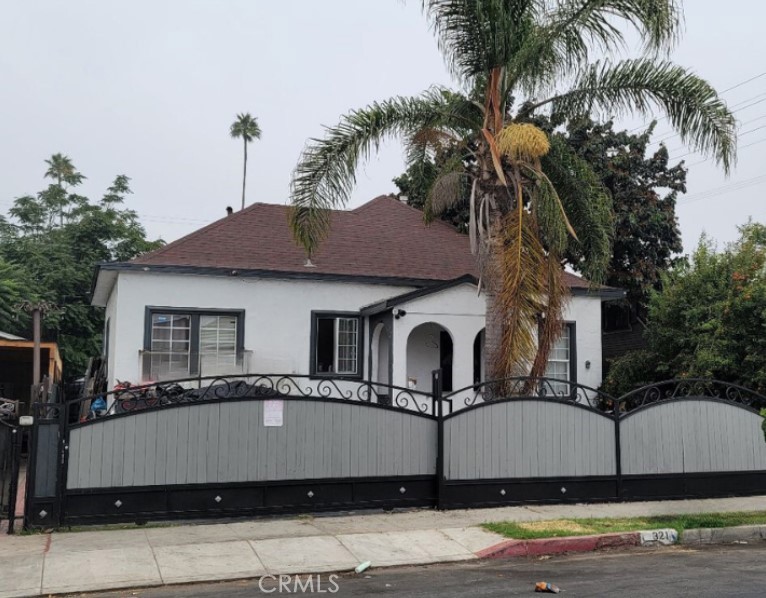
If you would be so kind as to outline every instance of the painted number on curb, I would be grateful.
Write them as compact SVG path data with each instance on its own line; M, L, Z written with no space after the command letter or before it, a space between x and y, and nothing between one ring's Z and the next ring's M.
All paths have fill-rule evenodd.
M640 533L641 539L641 544L660 544L667 545L674 544L677 540L678 536L676 530L667 528L669 529L664 529L647 531L643 531Z

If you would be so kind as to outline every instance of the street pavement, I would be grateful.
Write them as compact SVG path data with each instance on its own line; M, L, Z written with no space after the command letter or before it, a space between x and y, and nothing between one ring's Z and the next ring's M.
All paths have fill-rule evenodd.
M337 597L394 596L427 598L532 596L535 582L547 581L558 586L567 598L619 596L634 598L679 597L762 597L766 592L766 544L697 549L671 548L633 550L625 552L595 553L530 560L478 561L417 567L371 570L361 575L342 575L333 581L322 577L324 595ZM297 593L294 580L287 581L280 592L279 581L270 579L260 583L255 580L158 588L129 592L97 593L94 598L250 598L261 595L280 595ZM307 587L308 578L302 577L302 587ZM317 593L317 579L315 575L313 589Z
M217 523L192 524L9 536L0 534L0 598L131 588L249 578L271 575L349 571L364 561L371 561L373 570L381 567L477 560L476 555L504 539L475 526L486 521L526 521L581 517L613 517L732 511L766 511L766 496L756 497L632 503L549 505L449 511L419 510L400 512L291 517Z

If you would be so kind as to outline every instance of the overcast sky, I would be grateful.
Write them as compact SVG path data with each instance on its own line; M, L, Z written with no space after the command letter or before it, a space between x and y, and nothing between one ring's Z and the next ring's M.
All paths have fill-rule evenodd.
M117 173L131 176L134 193L128 204L138 211L151 236L172 240L222 216L227 205L240 206L242 145L228 137L228 128L238 111L257 115L264 136L249 147L248 202L287 203L290 174L308 137L322 134L322 125L332 125L348 110L391 95L416 93L432 84L451 84L416 0L205 0L2 0L0 20L0 213L6 212L15 197L43 189L44 159L56 152L66 153L88 178L81 191L96 199ZM692 249L703 230L721 242L731 241L749 216L766 223L762 199L766 184L766 37L762 28L766 9L758 0L728 0L723 11L721 0L686 0L686 35L672 58L693 69L721 90L737 86L724 94L742 124L739 164L730 178L682 146L676 136L665 140L672 156L683 157L690 166L688 195L680 200L677 210L686 250ZM350 207L396 189L390 180L402 171L401 147L391 142L360 173ZM656 140L672 135L666 121L659 121ZM645 122L638 119L624 122L629 129Z

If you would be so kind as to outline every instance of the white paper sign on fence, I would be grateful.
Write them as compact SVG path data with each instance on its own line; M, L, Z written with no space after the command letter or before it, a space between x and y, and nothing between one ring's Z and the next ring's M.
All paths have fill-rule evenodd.
M284 402L283 400L264 400L264 427L283 427Z

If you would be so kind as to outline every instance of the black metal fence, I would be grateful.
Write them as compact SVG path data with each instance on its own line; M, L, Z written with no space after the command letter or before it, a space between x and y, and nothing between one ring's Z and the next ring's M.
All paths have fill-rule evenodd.
M759 409L766 407L766 397L743 387L713 380L673 380L647 386L617 398L583 385L546 378L513 378L480 383L448 393L442 391L440 371L434 371L431 392L336 377L317 378L297 375L258 375L198 378L122 388L97 396L35 406L25 520L27 527L103 521L137 521L151 519L407 506L468 507L548 501L605 500L766 493L766 445L761 438ZM274 408L279 422L268 420Z
M21 450L21 433L17 425L18 413L18 402L0 399L0 520L4 519L8 520L8 533L13 533L15 517Z

